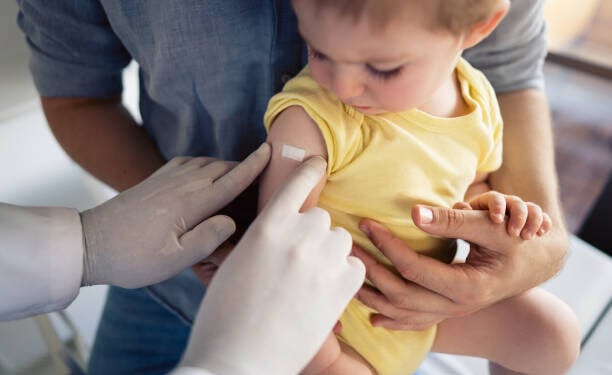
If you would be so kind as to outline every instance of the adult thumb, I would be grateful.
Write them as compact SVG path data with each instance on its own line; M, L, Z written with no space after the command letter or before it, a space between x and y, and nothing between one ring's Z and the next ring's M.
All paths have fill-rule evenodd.
M435 207L420 205L415 205L412 209L412 217L415 225L425 232L437 236L449 238L459 238L486 247L496 247L494 241L506 230L504 225L492 223L486 210L475 210L453 209L441 207Z
M181 246L184 250L185 266L189 266L196 263L212 254L217 248L235 232L236 227L234 222L230 217L223 215L216 215L202 222L192 229L181 236L180 240Z

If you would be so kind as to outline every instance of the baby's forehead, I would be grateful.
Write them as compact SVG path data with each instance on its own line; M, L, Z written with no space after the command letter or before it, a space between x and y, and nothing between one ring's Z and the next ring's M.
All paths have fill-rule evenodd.
M399 22L416 22L420 23L424 26L432 24L434 20L438 19L437 15L439 8L437 5L441 0L293 0L292 2L298 17L303 13L307 12L312 14L316 17L331 16L341 21L350 21L356 24L366 23L375 30L386 28L389 24Z
M356 24L360 24L365 21L374 31L387 28L392 23L416 23L421 26L436 31L444 30L459 34L493 13L495 9L503 0L292 0L296 13L300 18L300 13L309 12L318 18L324 16L332 16L340 20L349 20Z
M370 63L388 63L405 62L423 55L425 50L432 48L432 45L449 44L454 43L455 35L448 33L437 33L417 22L395 22L388 24L385 28L374 29L372 24L364 19L357 22L332 14L316 14L311 11L298 8L298 12L303 10L303 14L298 14L298 25L299 31L306 43L313 49L339 62L353 63L366 61Z

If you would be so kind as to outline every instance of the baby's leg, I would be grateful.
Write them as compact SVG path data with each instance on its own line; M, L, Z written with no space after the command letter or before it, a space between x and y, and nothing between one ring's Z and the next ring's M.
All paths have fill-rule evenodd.
M374 372L364 359L355 351L347 345L338 341L334 334L330 334L319 351L311 361L301 373L301 375L343 375L347 374L356 375L372 375Z
M580 334L577 320L570 308L558 298L540 288L535 288L517 296L499 302L485 309L464 317L446 320L439 324L437 334L432 351L455 354L483 357L491 361L490 369L492 374L535 374L539 375L552 374L556 375L565 373L578 357L580 346Z

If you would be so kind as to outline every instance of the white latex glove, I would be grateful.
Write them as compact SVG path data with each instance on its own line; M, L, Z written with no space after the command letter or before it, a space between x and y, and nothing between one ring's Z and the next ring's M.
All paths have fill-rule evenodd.
M325 170L325 162L319 157L305 162L296 172L292 179L274 195L218 270L207 292L195 322L187 349L180 366L203 368L218 375L249 374L294 374L299 372L317 352L351 298L362 284L365 273L363 263L349 255L352 242L350 235L342 228L330 228L330 218L327 212L319 208L313 208L303 213L298 212L310 192L320 179Z
M240 164L206 157L184 157L174 158L144 181L108 201L81 214L85 244L84 264L82 285L107 284L128 288L136 288L156 283L171 277L209 255L235 231L235 224L231 218L221 215L209 217L230 202L258 176L269 160L270 148L265 143Z

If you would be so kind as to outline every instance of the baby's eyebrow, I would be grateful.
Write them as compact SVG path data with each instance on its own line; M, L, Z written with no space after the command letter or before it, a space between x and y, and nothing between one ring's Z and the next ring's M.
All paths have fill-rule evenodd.
M380 65L398 67L406 64L415 58L411 55L398 55L396 56L386 57L378 59L368 59L365 61L360 61L357 63L364 63L368 65L376 66ZM300 33L301 37L309 48L318 53L334 61L334 59L326 53L322 51L311 43L306 37Z
M396 66L403 65L409 62L414 60L414 56L410 55L395 55L397 56L392 56L386 57L379 59L372 59L368 60L369 65L370 64L381 65L394 65Z

